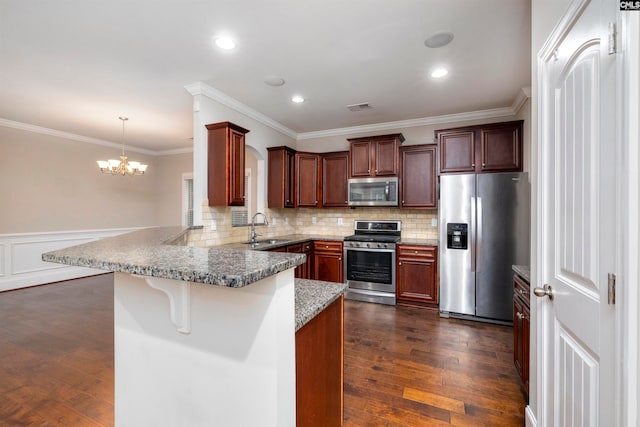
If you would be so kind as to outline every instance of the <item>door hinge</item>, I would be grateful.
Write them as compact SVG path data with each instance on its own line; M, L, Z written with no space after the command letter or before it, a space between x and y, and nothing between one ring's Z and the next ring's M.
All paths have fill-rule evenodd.
M608 304L611 305L615 305L616 301L616 278L615 274L609 272L608 277Z
M608 44L608 54L611 55L616 53L616 37L617 33L616 29L616 25L613 21L608 24L609 31Z

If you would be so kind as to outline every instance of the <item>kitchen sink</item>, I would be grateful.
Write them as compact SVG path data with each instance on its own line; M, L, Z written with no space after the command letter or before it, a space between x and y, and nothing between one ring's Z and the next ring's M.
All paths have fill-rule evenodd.
M247 241L249 242L243 242L243 244L252 245L250 246L255 247L261 245L269 245L286 242L289 240L285 239L261 239L263 240L258 240L255 242Z

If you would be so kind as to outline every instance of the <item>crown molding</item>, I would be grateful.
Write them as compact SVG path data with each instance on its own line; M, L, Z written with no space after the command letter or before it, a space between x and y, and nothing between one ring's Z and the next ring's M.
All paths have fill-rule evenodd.
M192 96L203 95L218 102L255 120L293 139L297 138L298 134L291 129L246 105L218 90L202 82L196 82L185 86L185 88Z
M297 141L324 137L350 135L360 133L395 130L405 128L417 127L438 124L448 124L457 122L495 118L516 115L531 95L531 87L526 87L520 89L515 99L510 107L506 107L493 109L428 117L358 126L332 129L327 130L301 133L297 134Z
M161 156L171 155L182 154L193 153L193 147L188 148L172 149L166 150L156 151L156 155Z
M34 125L0 118L0 126L12 128L65 139L113 148L120 149L122 144L75 134ZM127 151L154 156L158 155L158 151L140 148L126 144Z
M513 111L513 115L518 114L520 110L531 96L531 87L522 87L513 102L511 108Z
M331 129L322 131L308 132L298 134L297 140L304 140L323 137L347 135L358 133L372 132L392 130L438 124L446 124L463 121L482 119L487 119L513 115L513 110L509 107L478 111L472 112L460 113L429 117L397 121L350 127Z

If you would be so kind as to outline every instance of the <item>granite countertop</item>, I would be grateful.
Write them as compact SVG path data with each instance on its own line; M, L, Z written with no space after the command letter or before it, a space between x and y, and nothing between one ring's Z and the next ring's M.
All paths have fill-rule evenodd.
M530 266L518 265L512 265L512 268L514 272L523 278L528 282L530 282Z
M261 236L257 239L258 241L263 240L275 239L280 241L271 244L267 243L263 243L255 247L245 243L239 242L217 246L218 248L239 249L251 249L259 251L268 251L280 247L292 245L305 242L317 240L328 241L337 241L342 242L345 237L339 236L309 235L296 234L291 235L277 236Z
M440 245L438 239L415 239L408 238L410 239L405 239L403 238L398 244L412 245L423 246L436 246Z
M252 251L244 249L201 248L171 244L177 242L190 230L180 227L158 227L145 229L60 250L45 253L41 256L44 261L103 270L230 287L241 287L304 263L305 254Z
M295 330L297 331L342 295L346 291L347 284L304 279L295 279L295 318L296 326Z

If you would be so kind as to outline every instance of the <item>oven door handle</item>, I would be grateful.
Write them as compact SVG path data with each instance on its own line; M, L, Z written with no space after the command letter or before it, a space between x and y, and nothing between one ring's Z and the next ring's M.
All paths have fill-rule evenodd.
M395 253L397 249L377 248L358 248L344 247L345 256L347 251L352 251L369 252L390 253Z

